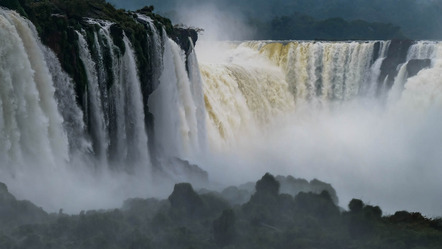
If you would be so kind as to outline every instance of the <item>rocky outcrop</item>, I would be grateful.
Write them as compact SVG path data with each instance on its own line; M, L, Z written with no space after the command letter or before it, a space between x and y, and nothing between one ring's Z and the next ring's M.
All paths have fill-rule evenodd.
M185 51L186 51L187 56L191 50L192 46L191 42L195 45L198 39L198 34L196 30L195 29L187 28L183 28L175 27L172 32L171 37L177 44L179 44L181 48Z
M388 50L388 54L382 64L380 77L378 81L382 84L386 78L386 87L390 89L394 82L394 78L397 76L398 72L397 67L401 64L406 62L407 54L408 50L413 43L413 40L392 40ZM381 89L381 87L378 88Z
M417 59L412 59L414 60L410 60L407 64L407 68L408 77L411 77L417 75L422 69L429 68L431 65L431 60L429 59L425 59L421 60Z

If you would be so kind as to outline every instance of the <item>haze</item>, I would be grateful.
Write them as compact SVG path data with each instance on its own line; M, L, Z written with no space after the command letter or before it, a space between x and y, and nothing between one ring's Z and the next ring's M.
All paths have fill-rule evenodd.
M319 20L335 17L340 17L349 21L356 20L361 20L372 22L390 23L400 27L403 33L407 38L417 40L436 40L442 38L442 1L438 0L320 0L277 0L273 1L259 0L245 0L241 1L229 0L169 0L165 1L159 0L146 1L142 0L108 0L118 8L123 8L135 10L147 5L154 5L156 12L171 18L174 23L181 23L204 28L209 32L212 39L231 40L253 39L259 30L256 30L256 24L263 22L271 22L275 17L288 16L297 13L310 16ZM212 28L214 23L219 33L214 37ZM246 33L244 27L249 27Z

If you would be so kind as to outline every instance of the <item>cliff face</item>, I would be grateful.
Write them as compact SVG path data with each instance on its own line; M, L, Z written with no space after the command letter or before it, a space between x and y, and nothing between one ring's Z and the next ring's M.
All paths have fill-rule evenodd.
M173 27L170 20L154 13L152 6L133 12L118 10L103 0L48 0L42 1L20 0L0 1L0 6L15 10L30 21L34 25L26 25L33 29L34 36L39 36L42 44L50 48L58 58L60 66L54 56L50 57L50 52L45 52L47 66L52 67L51 76L67 73L72 78L60 84L72 85L73 91L66 94L60 87L55 87L55 94L64 122L65 130L78 130L81 134L68 133L69 145L72 153L74 143L75 137L82 137L91 143L90 148L78 150L91 154L104 164L108 161L117 165L134 165L151 160L145 154L148 149L152 155L154 148L153 139L149 139L145 136L154 138L153 123L153 116L149 108L149 98L158 86L165 66L163 60L166 44L174 43L170 39L179 44L173 57L169 52L169 66L179 63L184 64L199 36L195 30ZM68 109L78 106L81 111L74 111L79 115L72 115ZM181 59L181 53L187 55ZM69 101L66 95L73 97ZM129 166L125 170L132 171ZM169 69L172 73L176 70Z
M153 13L153 6L145 7L135 12L130 12L115 9L112 5L103 0L88 1L84 0L55 0L41 1L19 0L7 0L0 2L0 6L15 10L20 14L28 18L36 27L43 44L51 48L60 60L62 68L74 79L78 100L82 99L87 87L87 79L84 68L80 59L77 44L78 38L75 31L81 31L85 32L89 44L94 55L93 33L97 32L99 28L87 22L87 18L106 20L113 23L110 31L116 45L124 53L123 33L128 37L135 51L140 78L143 88L143 95L148 96L154 88L155 75L151 48L154 41L145 34L153 33L148 25L144 24L137 19L137 14L143 14L151 19L158 31L164 32L178 44L185 52L189 51L191 47L189 37L195 43L198 38L197 31L190 29L174 28L170 20Z
M410 40L392 40L386 57L382 64L381 69L380 79L386 79L386 85L389 89L394 84L394 80L398 73L397 66L407 61L407 53L410 47L413 45L414 41Z

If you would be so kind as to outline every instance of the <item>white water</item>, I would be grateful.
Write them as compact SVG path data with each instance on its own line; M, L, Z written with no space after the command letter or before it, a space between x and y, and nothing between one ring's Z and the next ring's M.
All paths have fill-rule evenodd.
M57 105L53 96L55 91L44 56L39 46L38 38L34 37L28 23L17 14L0 9L0 26L1 52L0 77L1 81L0 90L0 147L2 151L0 161L2 165L18 165L22 167L41 167L56 168L69 159L68 140L62 126L63 120L57 109ZM5 174L15 174L17 170L11 168L11 172Z
M208 170L214 181L236 183L259 178L266 172L277 174L288 174L309 179L316 178L329 182L336 188L342 206L346 206L351 198L359 198L373 205L379 205L387 214L399 210L420 211L427 215L441 215L442 203L440 192L442 185L440 180L442 156L439 151L442 146L442 134L440 130L442 123L441 101L442 93L440 54L432 57L429 53L421 58L433 58L433 67L422 71L410 79L404 78L405 89L396 100L388 102L386 106L370 92L361 91L365 84L369 84L380 75L380 64L386 54L386 50L381 49L378 61L370 61L373 43L351 43L307 42L282 44L277 42L250 42L237 45L225 44L218 46L197 46L203 75L208 117L210 146L218 152L202 160L202 164L210 165ZM286 76L279 80L290 87L295 104L289 104L282 114L275 115L271 112L265 112L264 126L253 118L253 113L261 112L263 107L254 105L248 99L256 95L261 103L267 102L266 92L260 85L266 85L265 79L255 83L255 75L282 75ZM259 93L252 93L237 86L249 81ZM230 68L242 68L245 72L235 75ZM281 71L276 74L274 67L268 66L269 61ZM278 84L270 84L275 89L280 89ZM408 56L415 51L413 46ZM259 132L250 132L251 127Z
M124 55L113 54L114 50L110 50L114 73L115 85L121 85L121 91L124 96L123 109L124 134L128 137L122 147L126 149L124 165L131 174L119 171L108 170L108 157L109 139L108 132L109 124L106 120L105 110L109 110L111 101L106 102L111 96L103 98L102 91L107 91L104 73L104 64L96 67L83 36L79 33L79 41L80 57L85 66L88 82L88 91L83 101L85 106L90 108L86 120L98 139L93 140L98 143L94 152L85 130L86 126L83 120L83 113L76 104L76 98L71 79L63 71L54 53L39 43L34 26L14 12L0 9L0 181L6 183L13 194L20 199L27 199L43 207L48 211L57 211L61 208L68 212L77 212L83 209L97 209L107 207L119 207L125 199L132 197L167 195L170 191L172 183L162 180L152 181L146 129L144 123L143 99L141 94L134 53L128 40L124 39L126 51ZM99 46L99 61L104 58L103 42L107 42L108 47L113 47L105 25L99 34L103 39L97 35L95 46Z
M87 96L84 101L86 106L90 108L88 115L90 129L93 137L94 135L94 150L98 159L101 164L106 165L107 163L109 140L107 133L107 127L104 114L98 76L94 61L92 59L87 42L81 33L77 31L80 57L84 65L88 81L87 92Z
M383 41L380 43L380 47L378 57L371 67L369 76L368 80L369 81L362 85L362 95L368 97L375 97L377 93L378 83L381 72L381 67L383 62L387 56L387 52L391 42L389 41Z
M137 69L134 52L127 37L124 35L125 52L122 63L124 75L125 90L126 98L125 114L127 117L126 121L127 143L127 150L129 154L126 160L130 159L133 163L144 164L144 170L150 171L151 164L149 154L147 133L144 120L145 118L143 106L143 98L140 87L141 84L138 77Z
M188 69L189 79L191 83L191 90L194 102L196 108L195 115L196 115L198 138L198 147L196 153L205 153L208 145L207 141L206 114L206 110L204 98L203 85L203 81L200 70L195 50L192 43L192 49L187 60L188 65Z
M49 49L47 47L41 46L41 48L44 53L46 61L54 83L55 91L54 95L57 101L58 108L63 117L63 125L69 140L69 145L71 153L83 154L88 153L92 150L90 142L87 140L86 135L85 127L83 119L83 113L77 104L76 94L74 90L74 84L72 79L63 71L56 55ZM33 35L36 35L35 31Z
M193 99L190 81L186 71L184 53L175 42L165 36L163 60L164 69L160 79L160 83L156 90L150 95L149 102L150 111L154 116L155 144L156 148L161 155L160 157L171 158L175 157L184 159L188 159L194 155L199 149L197 113L197 108Z
M406 69L408 64L410 60L414 60L419 59L419 60L426 59L432 59L434 64L434 60L437 59L438 48L438 44L436 42L420 41L411 46L408 51L407 56L406 62L399 66L398 74L395 78L392 88L388 95L389 102L395 102L399 100L401 96L404 89L404 86L408 78L408 73Z
M134 169L150 171L151 164L149 154L147 133L144 121L145 117L143 103L143 97L141 93L141 84L138 75L136 62L134 53L130 43L125 34L123 40L125 48L125 53L121 55L118 47L115 46L110 35L110 28L112 23L99 20L88 19L88 22L95 25L99 25L99 35L94 31L94 45L97 49L97 55L98 67L87 50L87 46L83 37L79 39L80 47L84 49L81 55L87 55L81 57L84 63L90 67L87 74L89 83L90 94L96 98L91 99L92 105L92 116L98 117L101 122L100 128L92 127L98 134L96 141L100 148L106 148L107 153L111 153L112 162L109 163L120 169L123 164L123 170L133 171ZM110 88L108 85L108 79L105 67L105 53L109 53L112 67L111 67L113 79ZM106 152L98 150L100 155L106 155L102 157L103 165L107 164L107 154L100 154ZM111 145L114 147L112 151L108 151ZM96 125L96 122L90 122L92 126ZM116 55L114 51L119 51ZM115 133L114 137L111 136Z
M440 189L442 135L440 131L442 96L442 56L439 42L420 42L411 47L407 59L432 59L432 66L411 78L401 71L397 79L396 97L386 103L375 98L381 66L388 50L389 42L382 42L377 61L372 61L375 42L256 42L200 46L196 48L199 58L191 51L187 61L184 52L168 37L160 37L151 20L139 15L152 30L151 46L161 58L155 58L153 64L161 63L159 82L152 82L155 90L149 98L149 108L154 118L154 143L159 168L175 179L185 179L173 162L174 158L190 160L209 172L211 181L223 185L255 181L268 171L274 174L288 174L309 179L316 178L329 182L336 188L343 207L352 198L360 198L373 205L379 205L388 213L400 209L423 212L428 215L441 215L442 203ZM85 65L88 82L88 90L84 102L86 123L82 123L82 114L76 105L65 107L75 99L69 78L62 73L58 63L52 61L55 57L40 44L30 24L12 12L0 10L0 137L0 177L18 197L28 199L52 211L63 208L70 213L89 208L118 207L125 198L170 195L172 182L152 176L143 102L134 53L130 42L124 37L125 54L114 45L109 33L110 23L94 20L88 21L99 26L93 41L97 54L92 55L83 36L79 33L80 58ZM106 73L105 58L111 58L112 82ZM83 132L86 126L92 131L92 148ZM72 152L73 148L83 155L79 158ZM90 160L94 152L97 160Z

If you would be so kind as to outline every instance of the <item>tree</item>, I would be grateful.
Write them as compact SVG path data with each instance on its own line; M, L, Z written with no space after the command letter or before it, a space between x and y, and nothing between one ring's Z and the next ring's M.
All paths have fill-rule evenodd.
M231 209L226 209L228 210L224 210L220 217L215 220L214 219L213 226L214 238L216 243L221 246L226 246L232 243L235 237L236 232L235 229L235 215L233 210Z
M348 205L349 208L351 212L356 213L362 211L363 207L364 207L364 203L361 200L357 199L352 199Z

